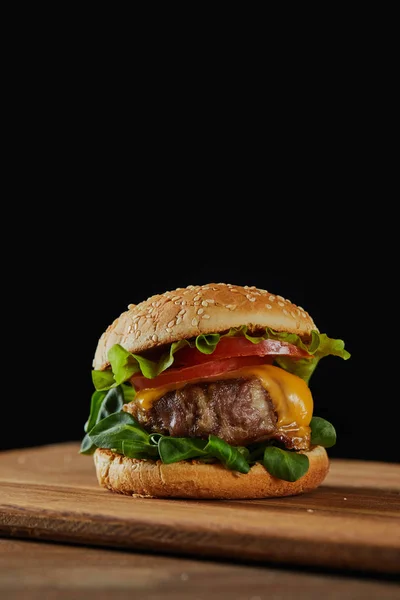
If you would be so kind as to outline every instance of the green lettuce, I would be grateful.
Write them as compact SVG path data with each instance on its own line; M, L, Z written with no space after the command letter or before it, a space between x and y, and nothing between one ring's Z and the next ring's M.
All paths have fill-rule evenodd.
M231 328L227 334L201 334L191 341L183 340L172 343L168 349L158 361L153 361L136 354L131 353L118 344L111 347L108 353L111 369L103 371L93 370L92 377L95 388L99 391L106 391L121 384L130 379L132 375L139 373L150 379L156 377L172 365L174 361L174 356L177 351L186 346L195 347L204 354L212 354L221 338L242 335L255 344L267 339L271 339L292 344L307 352L313 358L294 359L288 356L277 356L275 362L282 368L302 378L307 384L320 359L329 355L337 356L346 360L351 356L344 348L343 340L330 338L325 334L321 334L315 331L311 331L311 339L308 344L304 343L297 334L284 332L277 332L267 327L263 335L253 336L247 333L247 327L243 326L239 328Z
M283 480L293 482L299 479L308 471L309 465L309 461L308 456L296 452L284 450L275 446L267 446L264 451L263 464L267 471L273 476Z
M103 420L111 414L119 412L125 403L132 401L135 395L135 389L125 383L115 388L105 391L96 391L92 394L90 412L87 422L85 423L84 430L86 433L81 445L80 452L84 454L92 454L96 447L87 432L93 430L96 424Z
M169 348L161 357L157 362L145 358L137 354L131 353L118 344L113 345L108 352L108 357L111 366L111 370L104 371L92 370L92 379L96 390L104 391L117 386L130 379L131 376L139 372L146 377L151 379L155 377L172 365L174 361L174 353L189 343L185 339L171 344ZM202 343L200 347L205 346Z
M313 357L309 359L304 358L296 360L291 360L290 357L277 357L275 362L282 368L300 377L307 383L308 383L321 358L331 355L340 357L346 361L350 357L350 353L344 349L344 342L339 339L331 339L325 334L318 334L318 344L314 351L309 353L313 355Z
M255 462L261 462L267 471L276 477L288 481L296 481L307 472L309 463L306 455L292 451L288 451L276 446L274 440L252 444L249 448L232 446L217 436L209 435L208 439L192 438L176 438L156 433L148 433L131 414L122 410L123 405L132 397L132 387L121 385L106 392L95 392L92 397L91 412L85 427L86 434L79 451L83 454L90 454L97 448L107 448L131 458L161 460L165 465L184 460L197 459L204 462L217 461L223 464L225 468L246 474ZM336 434L334 428L328 421L314 416L310 423L312 443L330 447L336 442Z

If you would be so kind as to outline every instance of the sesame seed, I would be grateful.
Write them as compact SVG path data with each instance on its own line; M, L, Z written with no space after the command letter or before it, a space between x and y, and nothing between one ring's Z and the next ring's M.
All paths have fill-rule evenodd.
M136 316L132 319L133 323L135 323L139 320L141 316L139 315L137 316Z
M288 312L284 307L283 312L285 315L288 315Z
M153 310L152 306L151 308L150 306L147 310L148 313L150 314Z
M272 306L269 304L267 304L265 305L267 309L272 309Z
M195 306L199 306L200 304L200 302L198 301L194 301L193 304Z
M315 511L312 509L307 509L308 514L309 513L313 513Z
M273 302L274 302L276 297L274 295L270 295L269 298L270 301Z
M297 313L299 316L301 312L299 308L296 308Z
M210 317L211 316L207 314L203 314L201 318L204 319L209 319Z
M199 308L197 311L197 314L200 315L204 312L204 309L203 308Z
M155 301L155 306L158 307L160 306L161 302L162 301L157 301L156 303Z
M186 300L182 300L181 303L182 306L186 305L187 301L186 303Z
M191 322L192 326L197 326L198 324L198 320L197 318L193 318Z
M204 290L208 290L211 288L208 286L202 286L202 289Z
M279 301L278 304L279 306L284 307L285 306L284 302Z
M180 316L179 315L176 319L176 325L177 325L182 321L182 317Z
M215 300L212 298L208 299L207 297L206 301L210 304L215 304Z
M175 322L176 321L172 320L168 323L168 327L170 328L174 326Z
M179 300L175 301L174 300L174 304L179 305L181 304L181 301Z
M238 290L236 288L232 287L231 289L230 287L230 292L234 293L238 293Z
M234 310L236 307L236 305L232 304L227 304L226 307L227 308L230 310Z
M137 305L133 304L129 304L128 307L128 309L132 309Z
M193 300L196 301L200 300L201 298L202 297L198 295L196 296L195 296Z
M207 307L208 306L208 302L204 300L203 300L201 304L203 305L201 306Z
M187 288L189 290L194 290L195 288L196 287L192 285L188 285Z
M297 307L301 310L299 311L305 311L303 310L305 309L300 306Z
M152 335L152 340L153 342L157 342L158 340L158 336L155 334Z
M306 318L306 314L307 313L303 312L301 313L303 318Z
M171 333L172 331L172 329L168 327L165 328L166 332Z
M133 326L135 331L138 329L138 324L136 321Z
M290 315L294 318L296 318L296 315L293 310L292 312L291 310Z
M171 298L172 301L176 301L180 299L182 297L178 296L175 296Z
M128 334L131 333L132 329L132 325L129 325L128 330L127 329Z
M181 309L178 313L178 315L184 315L186 313L186 309Z
M139 331L138 329L135 334L136 339L140 337L141 333L140 329Z
M277 298L282 301L284 301L285 300L283 296L279 295L277 295Z

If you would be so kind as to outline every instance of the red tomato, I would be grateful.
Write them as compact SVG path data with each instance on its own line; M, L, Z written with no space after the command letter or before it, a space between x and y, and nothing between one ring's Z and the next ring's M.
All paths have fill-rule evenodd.
M246 366L253 366L272 362L272 357L270 361L264 357L252 356L244 356L240 357L235 357L218 360L210 360L206 363L180 368L170 368L151 380L141 375L133 375L130 380L136 391L139 391L146 388L154 388L196 379L204 379L222 374L228 371L236 370Z
M258 343L253 343L241 335L236 337L225 337L221 338L212 354L204 354L195 348L186 347L178 351L175 355L174 366L189 366L232 357L280 355L286 355L295 358L312 358L307 352L290 343L270 339L264 340Z

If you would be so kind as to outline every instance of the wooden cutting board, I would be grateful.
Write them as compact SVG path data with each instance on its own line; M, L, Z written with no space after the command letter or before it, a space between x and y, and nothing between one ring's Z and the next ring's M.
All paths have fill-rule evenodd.
M332 459L330 473L322 486L310 493L287 498L244 501L213 501L141 499L114 494L98 486L92 458L79 455L77 442L30 449L16 450L0 453L0 535L115 547L159 553L176 553L189 556L232 559L245 562L251 561L386 573L400 573L400 466L395 464Z

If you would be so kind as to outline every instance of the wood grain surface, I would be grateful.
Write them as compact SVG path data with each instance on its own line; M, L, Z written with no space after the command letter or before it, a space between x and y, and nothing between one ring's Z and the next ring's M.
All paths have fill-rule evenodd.
M161 553L172 553L190 556L318 567L329 569L345 569L385 573L400 573L400 469L399 465L356 461L332 460L330 473L324 485L309 494L287 498L245 501L200 501L143 499L121 496L100 488L96 480L92 458L79 455L76 443L0 453L0 533L9 536L108 546Z
M367 577L360 578L352 575L315 573L297 569L287 570L275 567L232 564L163 556L156 556L94 548L0 538L0 597L8 600L61 599L88 600L92 598L99 600L138 598L142 600L279 600L289 598L299 600L330 599L353 600L394 600L400 598L400 586L399 582Z

